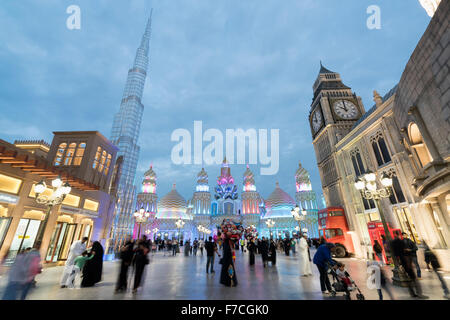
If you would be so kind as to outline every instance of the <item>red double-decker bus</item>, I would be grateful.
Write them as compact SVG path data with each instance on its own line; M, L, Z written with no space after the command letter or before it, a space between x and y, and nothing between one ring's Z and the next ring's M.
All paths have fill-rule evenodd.
M318 213L319 235L324 237L327 242L334 243L336 247L335 255L340 258L347 256L349 254L354 252L353 241L352 243L351 235L347 232L349 231L348 226L343 208L339 207L330 207L320 210Z

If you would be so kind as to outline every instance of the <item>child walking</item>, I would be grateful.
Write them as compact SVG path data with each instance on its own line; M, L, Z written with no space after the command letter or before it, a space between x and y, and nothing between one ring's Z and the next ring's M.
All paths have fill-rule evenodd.
M75 280L81 273L86 262L94 257L95 253L94 251L91 251L91 256L89 257L87 251L84 251L81 256L79 256L75 258L73 267L71 272L68 278L66 283L66 287L74 289L75 285Z

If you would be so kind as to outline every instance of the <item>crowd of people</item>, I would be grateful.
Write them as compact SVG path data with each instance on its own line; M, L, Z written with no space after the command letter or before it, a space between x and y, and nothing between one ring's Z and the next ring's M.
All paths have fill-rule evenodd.
M320 287L323 295L334 294L338 290L335 283L330 283L330 273L334 275L334 280L339 281L339 286L349 299L350 292L357 285L352 281L344 264L333 259L335 245L326 241L323 237L317 240L308 238L306 234L284 239L269 239L265 237L245 236L233 239L228 232L228 236L210 237L206 240L198 239L184 241L179 239L165 240L157 239L152 242L144 235L135 241L129 236L119 249L120 268L114 293L125 293L129 288L134 295L143 284L146 269L152 252L163 251L165 255L174 256L182 250L186 257L206 254L206 274L213 274L216 254L221 265L220 284L232 287L239 285L234 265L237 250L249 256L248 262L251 269L256 263L256 256L260 255L262 268L276 267L278 253L296 256L299 264L299 275L303 277L313 276L311 264L316 264L319 275ZM373 259L367 263L374 270L378 270L381 280L376 288L380 299L383 299L383 290L389 294L390 298L394 299L387 275L388 265L396 265L406 278L409 292L412 297L426 299L419 282L422 273L417 256L418 246L405 234L398 233L390 243L384 237L381 243L374 241L373 250ZM102 280L104 250L100 242L95 241L88 246L88 238L84 237L71 245L60 281L60 289L93 287ZM19 252L10 268L7 286L2 298L8 300L24 299L36 282L34 277L42 272L41 257L36 247L26 249ZM428 270L433 272L439 280L446 298L450 298L448 287L439 270L440 264L434 252L423 242L425 260ZM310 252L311 246L316 248L314 256ZM383 263L386 258L387 264Z

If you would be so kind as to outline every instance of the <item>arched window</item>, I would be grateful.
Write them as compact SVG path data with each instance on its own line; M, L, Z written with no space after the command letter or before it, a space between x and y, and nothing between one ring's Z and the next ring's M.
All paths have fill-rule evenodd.
M371 137L371 139L370 139L375 156L377 160L378 166L388 163L391 161L391 157L389 153L388 149L383 136L380 131L378 133Z
M392 191L390 196L389 197L391 204L404 203L406 200L397 177L395 172L391 170L388 174L392 179L393 184L392 185L391 191Z
M107 175L108 173L111 161L111 154L109 154L108 153L107 158L104 174Z
M365 173L365 171L364 164L363 164L360 152L358 148L356 148L350 152L352 162L356 177L358 177Z
M70 143L68 148L66 154L64 162L65 167L66 166L70 166L72 164L72 160L75 152L76 144L77 143Z
M54 166L58 166L61 165L63 158L65 150L67 146L67 143L61 143L58 148L56 154L54 161Z
M98 147L97 150L94 161L93 165L93 169L96 169L99 165L101 154L101 147Z
M415 123L411 123L409 127L409 133L408 131L410 142L411 142L411 146L414 150L419 160L421 166L423 167L425 166L432 161L432 159L431 154L430 154L428 149L423 140L423 138L418 127Z
M84 143L79 143L75 155L74 161L74 165L77 166L81 165L82 159L85 151L86 145L86 143L82 142Z
M105 166L105 165L107 154L105 150L103 150L101 158L101 161L99 166L98 169L99 172L102 172Z

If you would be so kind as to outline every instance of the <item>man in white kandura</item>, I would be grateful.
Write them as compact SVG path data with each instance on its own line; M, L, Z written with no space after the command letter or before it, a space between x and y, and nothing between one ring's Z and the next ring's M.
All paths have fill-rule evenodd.
M66 261L65 266L62 277L60 282L61 288L65 288L66 287L66 283L68 278L71 273L74 266L74 262L75 258L81 255L85 250L86 252L86 243L88 239L88 237L83 237L82 240L78 240L73 243L70 248L67 260Z
M307 236L308 235L304 233L300 240L299 245L299 250L300 270L300 274L301 276L305 276L312 275L311 266L311 262L309 258L309 248L308 244L306 240Z

